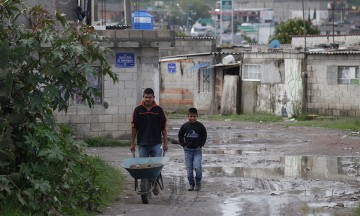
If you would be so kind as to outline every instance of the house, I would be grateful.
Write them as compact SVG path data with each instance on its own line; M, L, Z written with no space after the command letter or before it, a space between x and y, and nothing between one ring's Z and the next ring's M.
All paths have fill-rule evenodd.
M199 54L193 54L164 57L160 59L161 93L160 98L164 107L169 110L184 110L188 107L193 106L199 107L203 113L210 114L258 113L264 112L286 117L307 113L334 116L360 116L360 88L359 83L360 35L336 35L324 36L294 36L290 47L281 44L282 49L272 49L259 45L255 45L251 48L238 47L222 48L223 52L214 52ZM234 62L224 64L223 58L230 55L234 55ZM169 68L171 64L175 65L170 73ZM208 86L205 93L204 86ZM177 100L168 100L173 97Z
M224 53L220 52L188 55L183 55L161 58L160 63L161 84L160 91L160 102L165 109L174 111L185 110L189 107L193 106L197 107L202 113L211 114L228 114L251 113L265 112L286 117L301 113L303 109L303 84L302 71L304 71L304 55L298 52L276 52L258 52ZM231 55L234 60L227 62L225 59Z
M120 81L113 83L109 76L88 77L88 84L101 92L101 96L95 99L96 104L91 108L75 95L69 106L67 113L63 112L54 113L59 123L70 125L78 138L93 137L99 136L123 139L129 139L131 132L131 122L133 109L141 102L143 90L148 87L154 88L156 98L159 98L159 84L160 80L159 71L159 50L171 47L175 45L175 32L164 30L156 31L120 29L114 29L110 30L97 30L97 38L102 44L113 52L105 57L110 66L112 71L118 75ZM68 20L77 22L76 9L79 2L83 8L87 8L89 1L85 0L77 1L27 1L28 6L41 5L45 7L52 13L56 11L65 12ZM92 66L99 67L96 63ZM30 23L25 20L24 24Z

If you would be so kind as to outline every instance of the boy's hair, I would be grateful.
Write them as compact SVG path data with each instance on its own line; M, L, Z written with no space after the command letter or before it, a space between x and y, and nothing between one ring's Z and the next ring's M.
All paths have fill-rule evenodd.
M146 88L143 93L143 95L147 94L151 94L154 95L154 92L152 88Z
M189 108L188 113L189 114L193 114L198 115L197 109L195 108Z

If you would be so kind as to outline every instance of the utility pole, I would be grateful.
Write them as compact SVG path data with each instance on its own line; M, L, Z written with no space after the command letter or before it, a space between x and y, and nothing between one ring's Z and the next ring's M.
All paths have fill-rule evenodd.
M333 29L333 45L334 43L334 18L335 20L334 13L335 1L333 0L332 5L332 15Z
M223 9L222 4L223 6L222 0L220 2L220 47L222 44L222 39L223 29L222 31L223 27Z
M306 44L306 32L305 17L304 4L304 0L302 0L302 6L303 18L304 32L304 36L305 44L304 51L306 51L306 47L307 49Z
M231 2L231 36L232 34L231 42L233 46L234 42L234 40L233 42L234 36L234 9L233 0Z
M124 0L124 11L125 25L130 25L132 24L131 11L131 7L130 0Z

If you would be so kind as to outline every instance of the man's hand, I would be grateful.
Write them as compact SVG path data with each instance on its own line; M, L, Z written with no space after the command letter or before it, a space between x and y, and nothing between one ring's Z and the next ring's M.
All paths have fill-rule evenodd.
M164 142L163 146L163 150L166 151L168 150L168 143L166 142Z
M130 149L131 151L135 151L136 149L136 145L135 144L131 144Z

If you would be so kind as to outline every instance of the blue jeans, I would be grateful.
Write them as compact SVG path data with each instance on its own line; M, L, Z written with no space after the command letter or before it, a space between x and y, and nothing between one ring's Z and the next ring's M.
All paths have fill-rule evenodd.
M185 157L185 164L187 172L187 176L189 184L194 186L196 182L196 184L197 184L201 183L202 175L202 150L200 147L195 149L190 149L185 147L184 149ZM193 173L195 169L195 178L194 180L194 175Z
M158 157L162 156L162 153L161 144L156 144L158 145L148 146L139 146L139 157ZM153 181L155 180L153 179L147 179Z
M150 146L139 146L139 157L161 157L162 155L161 143L156 145Z

